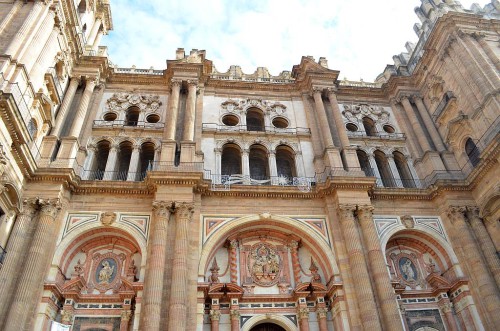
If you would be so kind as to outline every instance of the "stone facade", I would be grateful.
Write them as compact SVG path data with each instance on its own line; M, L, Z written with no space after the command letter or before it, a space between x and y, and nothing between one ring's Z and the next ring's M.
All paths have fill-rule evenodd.
M0 330L48 330L54 322L73 326L73 330L256 330L260 327L281 330L500 330L500 193L499 189L500 65L500 3L495 0L483 8L464 9L457 1L424 1L415 11L422 22L415 26L420 42L407 45L408 53L399 54L374 83L342 81L324 58L303 57L291 70L272 77L264 67L249 75L236 66L218 73L204 50L178 51L165 70L120 69L110 64L105 47L99 46L101 36L113 28L108 0L15 1L0 2Z

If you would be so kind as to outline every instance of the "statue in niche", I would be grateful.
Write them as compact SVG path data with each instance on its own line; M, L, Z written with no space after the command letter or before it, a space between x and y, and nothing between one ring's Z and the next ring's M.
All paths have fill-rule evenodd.
M250 272L255 283L264 286L270 286L276 284L280 280L278 276L281 270L281 263L279 255L273 246L268 244L260 243L252 247L248 263Z
M98 283L101 284L108 284L112 282L114 278L113 276L115 269L114 261L110 259L105 259L107 260L102 261L101 265L102 267L98 272Z
M399 264L401 274L406 282L413 282L417 280L417 274L416 269L412 261L408 258L405 257L400 259Z

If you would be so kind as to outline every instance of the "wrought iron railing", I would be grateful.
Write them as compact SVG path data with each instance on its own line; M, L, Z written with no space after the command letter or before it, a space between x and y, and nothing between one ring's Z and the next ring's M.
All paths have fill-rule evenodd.
M366 138L366 137L382 139L403 139L407 136L403 133L394 133L378 132L372 135L368 135L366 132L362 131L347 131L347 135L350 137L359 138Z
M3 265L5 258L7 253L4 247L0 246L0 265Z
M93 122L93 126L96 127L137 127L155 129L160 129L164 128L164 123L160 122L155 123L151 123L146 121L139 121L117 120L111 121L101 120L94 120Z
M153 161L148 168L148 170L155 171L181 172L204 172L204 162L180 162L180 163L161 161Z
M310 134L311 132L309 128L295 127L283 128L279 128L272 126L268 126L264 127L258 126L236 125L234 126L222 125L215 123L202 123L202 131L230 132L261 132L281 134Z
M311 190L311 186L315 185L315 177L303 177L279 176L256 176L237 174L228 175L214 174L207 173L205 173L209 176L204 178L212 181L212 190L229 190L232 185L244 185L267 186L284 186L297 187L299 190L307 192Z

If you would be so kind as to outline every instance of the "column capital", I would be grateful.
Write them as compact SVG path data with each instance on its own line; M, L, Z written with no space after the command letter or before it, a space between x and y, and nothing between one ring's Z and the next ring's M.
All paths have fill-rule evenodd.
M419 94L412 94L410 97L411 101L415 102L420 101L421 103L422 99L422 95L421 97Z
M64 324L69 325L72 321L74 315L73 311L67 310L61 310L61 322Z
M469 206L465 209L467 209L467 214L470 218L474 218L481 219L480 212L480 208L477 206Z
M32 216L37 210L39 206L38 203L38 198L27 198L23 200L23 205L22 209L21 214L22 215Z
M219 321L220 319L220 314L221 316L220 310L211 309L210 312L210 319L213 321Z
M302 307L297 310L298 319L300 320L304 319L308 319L309 317L309 309L306 307Z
M62 207L62 203L61 203L60 199L56 198L57 199L38 199L38 204L40 205L40 209L41 213L45 214L53 218L55 218L57 214Z
M124 321L129 321L132 315L132 311L130 310L123 310L121 313L121 320Z
M474 32L469 35L477 41L479 41L485 38L486 34L484 33L478 32Z
M299 246L299 242L295 240L292 240L288 242L287 246L292 250L297 250Z
M72 85L76 85L80 84L81 80L82 82L82 77L80 76L74 76L70 78L70 80L69 84Z
M99 80L99 76L87 76L85 79L86 84L86 89L92 89L98 84Z
M229 243L229 247L232 249L237 249L239 245L239 243L237 239L232 239L234 240L230 240Z
M450 219L453 222L451 223L455 223L459 221L465 221L465 213L467 210L468 209L464 206L450 206L448 209L447 214Z
M359 205L357 211L358 220L361 222L363 221L367 221L371 222L373 217L373 213L374 207L371 205Z
M336 97L336 92L338 91L337 87L329 87L327 88L326 89L327 93L329 97L332 95Z
M187 80L188 87L197 87L198 83L199 83L198 80Z
M153 201L152 206L154 212L156 216L163 217L168 217L171 212L173 211L173 202L171 201Z
M192 216L194 212L194 205L193 203L183 202L176 202L175 205L175 211L179 219L190 221L192 220Z
M396 98L397 102L402 103L406 101L409 102L411 99L413 95L409 93L402 93Z
M222 153L222 150L224 149L220 148L214 148L214 152L217 153Z
M451 302L447 302L439 306L440 310L444 313L449 313L453 311L453 304Z
M171 87L180 87L182 83L182 80L178 79L171 79Z
M325 318L326 318L328 310L325 308L317 308L316 311L317 317L318 319Z
M324 89L324 87L320 86L312 86L312 89L311 90L313 95L315 94L319 94L321 95Z
M239 311L240 310L232 309L230 311L230 316L231 320L237 320L239 321L241 315Z
M354 218L354 212L356 209L356 205L352 204L340 204L338 207L338 208L340 215L340 220L342 221L346 221L353 220Z

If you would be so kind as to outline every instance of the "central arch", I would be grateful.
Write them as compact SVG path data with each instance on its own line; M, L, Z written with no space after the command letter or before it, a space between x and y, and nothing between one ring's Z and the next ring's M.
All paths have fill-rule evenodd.
M265 323L259 324L253 327L250 331L286 331L284 328L276 324L267 322Z
M241 331L257 331L259 325L270 325L277 326L276 330L294 331L298 331L298 327L289 319L285 317L280 315L270 314L266 314L264 315L260 315L254 316L245 322L245 324L241 327Z

